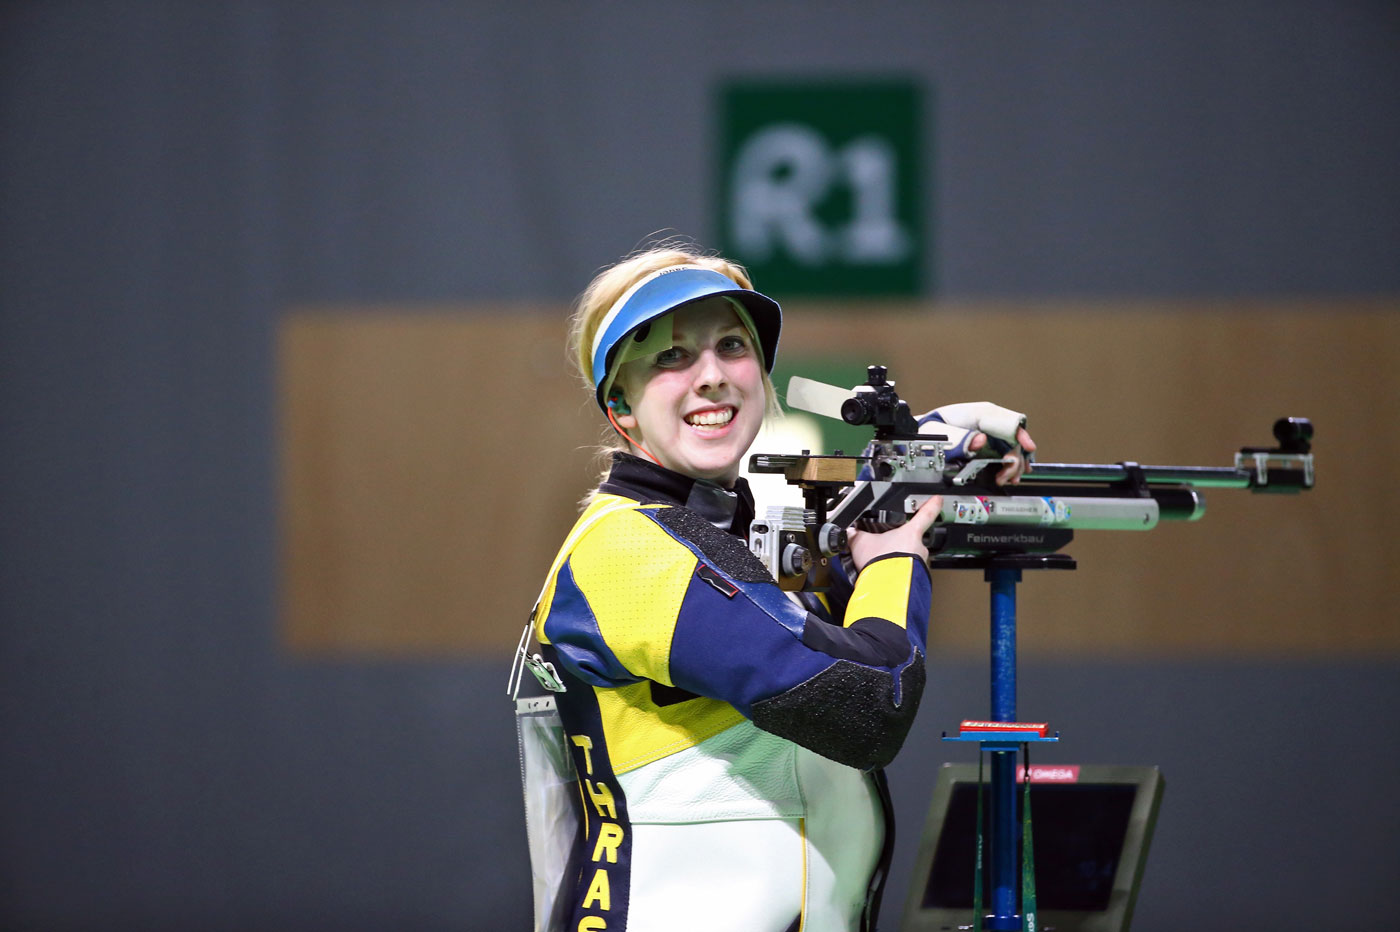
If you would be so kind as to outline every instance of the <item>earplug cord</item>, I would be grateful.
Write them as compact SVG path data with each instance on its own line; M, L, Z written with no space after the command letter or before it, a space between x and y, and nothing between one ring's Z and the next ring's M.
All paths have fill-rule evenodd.
M662 466L658 459L654 456L643 446L628 435L619 424L614 416L612 405L610 403L606 409L607 416L610 422L613 426L626 440L649 458L658 466Z

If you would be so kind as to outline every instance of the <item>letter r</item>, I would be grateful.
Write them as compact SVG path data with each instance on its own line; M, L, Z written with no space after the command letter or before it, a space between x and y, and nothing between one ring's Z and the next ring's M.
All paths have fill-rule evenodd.
M601 822L599 826L599 833L592 856L592 861L597 862L605 852L608 863L617 863L617 850L625 837L623 829L614 822Z

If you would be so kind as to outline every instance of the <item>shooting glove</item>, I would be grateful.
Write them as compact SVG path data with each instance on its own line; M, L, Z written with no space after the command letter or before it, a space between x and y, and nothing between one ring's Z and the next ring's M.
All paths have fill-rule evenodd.
M1018 447L1016 436L1018 429L1025 426L1026 415L987 402L947 404L917 418L922 433L946 433L951 445L945 453L951 459L967 459L973 455L965 447L977 431L987 434L989 441L984 450L989 450L1000 456Z

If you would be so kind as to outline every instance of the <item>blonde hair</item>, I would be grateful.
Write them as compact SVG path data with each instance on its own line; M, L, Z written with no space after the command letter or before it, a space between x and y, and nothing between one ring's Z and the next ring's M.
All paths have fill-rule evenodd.
M629 288L653 272L676 265L696 265L722 274L743 288L752 290L753 286L746 270L742 265L701 249L685 239L667 239L642 249L599 272L575 301L568 328L568 354L591 397L596 393L592 372L592 344L597 331L608 311ZM613 452L628 452L629 448L609 425L604 440L596 452L603 465L603 478L607 478L608 460ZM765 416L772 417L781 414L776 393L768 373L762 375L766 403ZM596 488L584 500L585 507L596 496Z

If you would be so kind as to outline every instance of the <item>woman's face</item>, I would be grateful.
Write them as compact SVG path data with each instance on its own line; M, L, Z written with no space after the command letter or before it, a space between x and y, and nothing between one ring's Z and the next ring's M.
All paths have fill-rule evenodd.
M623 364L616 379L631 410L629 414L616 416L619 424L666 468L691 477L707 479L730 488L739 474L742 459L762 425L766 404L760 361L751 336L726 299L713 297L684 307L673 313L672 348Z

